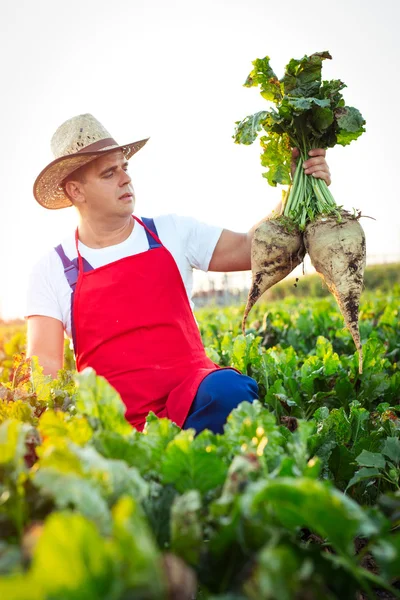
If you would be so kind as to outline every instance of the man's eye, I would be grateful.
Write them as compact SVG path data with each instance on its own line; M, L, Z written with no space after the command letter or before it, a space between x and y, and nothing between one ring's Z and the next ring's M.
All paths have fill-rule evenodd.
M113 174L113 172L111 172L105 175L106 178L110 178Z

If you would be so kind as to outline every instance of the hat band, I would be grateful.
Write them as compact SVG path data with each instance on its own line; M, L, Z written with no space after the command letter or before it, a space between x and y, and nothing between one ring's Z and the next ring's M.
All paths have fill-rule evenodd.
M112 138L104 138L93 143L80 149L77 153L92 152L103 150L114 147L119 147L118 143Z

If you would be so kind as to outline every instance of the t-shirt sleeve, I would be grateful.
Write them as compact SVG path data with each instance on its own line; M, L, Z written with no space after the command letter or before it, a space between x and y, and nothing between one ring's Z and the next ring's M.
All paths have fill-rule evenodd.
M223 229L222 227L211 225L190 217L181 217L174 215L178 232L183 244L186 257L191 267L204 271L208 271L209 265L214 251Z
M57 297L56 288L54 284L54 271L52 278L51 274L54 269L54 258L50 255L46 255L32 268L28 280L26 299L25 318L35 315L46 316L52 317L63 322L63 314Z

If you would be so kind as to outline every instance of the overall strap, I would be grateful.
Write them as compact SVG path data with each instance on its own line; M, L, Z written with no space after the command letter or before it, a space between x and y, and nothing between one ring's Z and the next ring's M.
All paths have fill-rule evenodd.
M73 309L76 285L79 273L79 265L78 258L73 259L72 261L67 257L61 244L54 248L61 260L63 265L66 278L72 290L70 303L71 317L71 325L73 344L76 353L77 346L75 325L73 315ZM82 262L82 267L84 272L93 270L93 267L83 257Z
M163 245L158 241L158 234L153 218L146 218L142 217L141 220L145 227L145 231L149 245L149 250L159 247ZM153 233L157 238L157 240L150 234Z
M67 257L61 244L54 248L61 260L64 268L64 273L69 285L74 292L77 281L79 272L78 263L78 258L73 259L72 261ZM86 272L94 269L83 257L83 271Z

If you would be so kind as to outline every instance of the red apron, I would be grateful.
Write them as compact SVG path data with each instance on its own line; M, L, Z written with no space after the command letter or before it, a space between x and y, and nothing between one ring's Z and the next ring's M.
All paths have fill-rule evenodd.
M79 273L73 305L73 318L75 330L75 353L78 372L90 366L117 390L126 406L126 418L137 430L142 430L150 410L160 417L167 417L182 428L200 384L208 374L219 369L206 355L181 276L175 261L170 253L139 218L133 218L146 229L161 246L116 261L87 272L83 271L83 262L78 247L78 229L75 234L79 265Z

